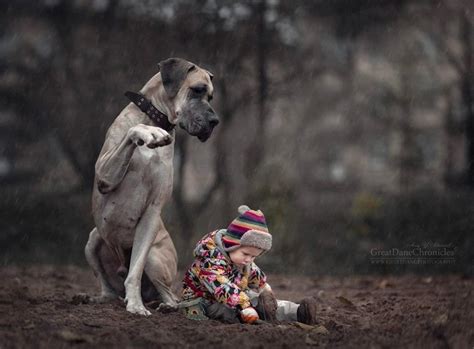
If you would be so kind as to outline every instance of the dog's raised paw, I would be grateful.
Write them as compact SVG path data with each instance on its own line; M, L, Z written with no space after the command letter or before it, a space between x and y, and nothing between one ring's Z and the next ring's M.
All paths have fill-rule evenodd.
M162 129L158 127L150 126L140 124L130 128L128 136L132 142L139 146L146 144L147 147L153 149L157 147L164 146L168 145L172 143L173 139L169 133Z

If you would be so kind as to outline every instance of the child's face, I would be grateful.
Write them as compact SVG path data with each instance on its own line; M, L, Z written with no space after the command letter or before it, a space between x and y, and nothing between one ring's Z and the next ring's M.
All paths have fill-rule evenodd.
M245 246L243 246L233 251L229 252L229 256L232 262L240 266L244 266L249 264L253 262L255 258L262 254L263 250L255 247Z

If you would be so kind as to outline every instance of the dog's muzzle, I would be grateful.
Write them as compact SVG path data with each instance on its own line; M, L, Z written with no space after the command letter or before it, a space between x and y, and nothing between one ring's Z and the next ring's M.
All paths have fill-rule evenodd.
M200 132L197 136L197 137L201 142L205 142L210 137L212 133L214 128L218 125L219 121L218 117L214 115L211 119L210 117L208 122L209 124L204 131L205 132Z
M219 119L217 115L213 112L211 113L207 113L203 116L198 116L191 119L184 120L179 123L180 127L188 132L190 135L195 136L202 142L204 142L210 137L212 133L214 128L218 125Z

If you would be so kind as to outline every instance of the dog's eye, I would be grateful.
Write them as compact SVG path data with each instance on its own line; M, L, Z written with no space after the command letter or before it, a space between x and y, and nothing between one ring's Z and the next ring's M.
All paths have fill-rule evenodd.
M204 94L207 90L208 89L204 86L194 86L196 87L191 87L191 89L194 93L199 94Z

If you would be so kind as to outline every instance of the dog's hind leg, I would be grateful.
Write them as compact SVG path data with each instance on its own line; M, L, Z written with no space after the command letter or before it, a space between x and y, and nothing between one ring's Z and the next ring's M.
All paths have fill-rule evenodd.
M145 271L150 280L160 294L163 301L159 309L164 308L172 308L176 307L178 299L171 289L172 284L176 276L177 270L177 253L171 238L169 234L162 223L157 235L148 255L145 267Z
M100 236L96 228L94 228L89 235L89 239L85 247L85 256L87 261L93 270L100 283L101 289L101 296L91 298L91 301L96 302L105 302L116 299L120 296L119 292L114 288L110 282L103 264L100 257L102 253L101 254L101 249L107 248L104 241Z

